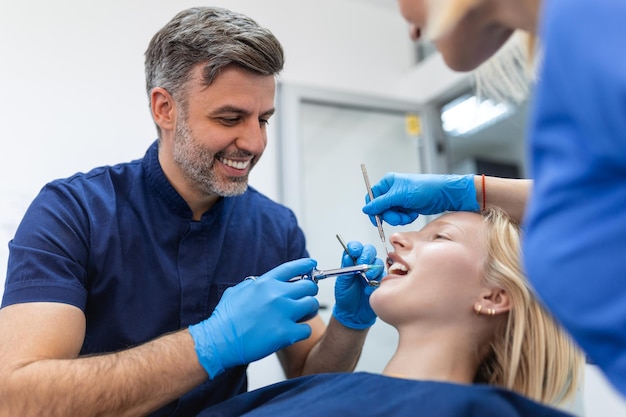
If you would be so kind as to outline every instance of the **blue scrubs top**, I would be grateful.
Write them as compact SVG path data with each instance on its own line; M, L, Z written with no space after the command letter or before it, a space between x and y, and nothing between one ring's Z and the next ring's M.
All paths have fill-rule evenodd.
M626 2L611 0L545 0L542 13L541 36L545 52L536 93L529 139L532 158L532 173L535 183L526 221L527 231L523 249L526 270L541 299L621 393L626 394Z
M7 276L2 306L18 303L47 301L71 304L83 310L86 316L86 335L80 354L94 354L115 351L137 345L206 319L212 312L226 288L235 285L248 275L259 275L286 261L308 256L304 236L292 212L250 188L241 196L221 199L198 221L193 221L191 209L167 180L158 161L156 141L141 160L98 168L47 184L32 203L11 242ZM158 416L188 416L196 414L205 407L247 390L245 367L237 367L204 384L153 415Z

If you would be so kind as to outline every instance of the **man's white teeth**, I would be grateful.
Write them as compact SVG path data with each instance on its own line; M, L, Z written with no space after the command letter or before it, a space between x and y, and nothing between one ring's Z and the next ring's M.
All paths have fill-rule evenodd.
M244 169L248 167L250 163L250 160L244 161L235 161L223 158L219 160L224 164L230 167L232 167L238 169Z
M403 275L407 273L408 272L408 268L404 265L399 263L394 263L388 269L390 274L396 274Z

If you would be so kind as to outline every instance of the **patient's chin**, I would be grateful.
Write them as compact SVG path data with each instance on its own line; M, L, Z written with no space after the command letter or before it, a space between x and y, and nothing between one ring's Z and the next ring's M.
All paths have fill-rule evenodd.
M385 289L380 287L373 291L370 297L369 302L372 309L381 320L386 321L383 317L388 309L387 305L388 306L391 301L387 295Z

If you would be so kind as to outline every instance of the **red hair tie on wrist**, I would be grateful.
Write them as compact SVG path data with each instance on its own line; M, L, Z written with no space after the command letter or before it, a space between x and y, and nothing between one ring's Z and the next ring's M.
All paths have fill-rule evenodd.
M485 176L486 175L482 174L482 210L484 211L486 208L486 193L485 180Z

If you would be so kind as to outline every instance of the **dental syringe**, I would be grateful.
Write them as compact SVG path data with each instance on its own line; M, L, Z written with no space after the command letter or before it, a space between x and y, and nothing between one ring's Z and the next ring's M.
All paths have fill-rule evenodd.
M289 281L295 281L303 279L307 279L311 280L316 283L322 279L339 276L346 275L355 274L372 270L376 270L384 267L383 265L373 264L362 264L360 265L351 266L340 268L323 270L315 269L309 274L305 274L290 279Z

